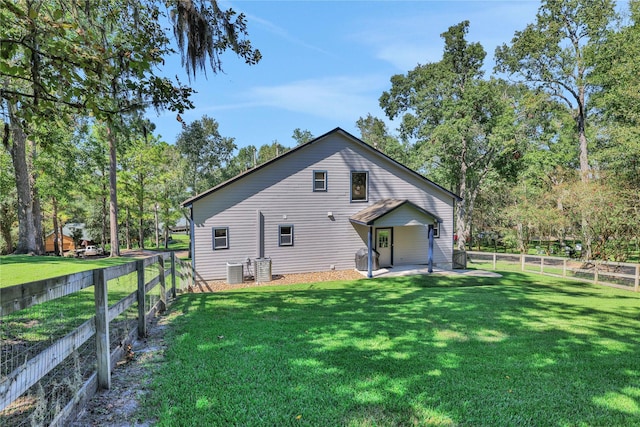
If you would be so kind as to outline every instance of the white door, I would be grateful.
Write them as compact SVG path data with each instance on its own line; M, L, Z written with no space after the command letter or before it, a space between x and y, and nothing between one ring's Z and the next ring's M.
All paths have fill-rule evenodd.
M392 264L392 228L382 228L380 229L376 229L376 250L379 255L379 267L390 267Z

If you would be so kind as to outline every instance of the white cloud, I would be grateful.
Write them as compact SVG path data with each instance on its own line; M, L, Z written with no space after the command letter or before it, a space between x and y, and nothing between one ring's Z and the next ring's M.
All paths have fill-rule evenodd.
M304 113L323 118L335 120L347 120L352 121L377 107L377 97L381 94L388 82L388 76L371 76L345 77L332 77L294 81L274 86L263 86L253 87L241 96L254 106L259 106L282 109L299 113Z
M370 18L357 24L360 29L351 34L351 39L372 49L375 57L391 64L400 71L405 72L420 64L439 61L442 56L444 42L440 36L451 26L466 20L470 22L468 41L481 43L487 52L487 61L491 60L495 47L499 44L509 42L513 36L515 30L523 29L526 24L535 20L535 14L539 5L538 1L481 1L476 2L432 2L416 3L412 9L403 8L400 15L391 10L387 16Z

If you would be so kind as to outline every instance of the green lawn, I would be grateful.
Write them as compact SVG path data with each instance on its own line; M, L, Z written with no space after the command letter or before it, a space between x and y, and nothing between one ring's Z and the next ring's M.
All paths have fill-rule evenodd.
M503 426L522 425L580 426L595 425L638 426L640 417L640 294L517 272L506 272L503 278L433 276L310 284L285 287L265 287L212 294L184 294L171 306L169 344L164 365L155 370L152 397L146 401L145 415L155 417L159 426L224 425L332 426L443 425Z
M148 250L155 251L185 251L189 250L190 236L185 234L175 233L171 235L170 242L166 250L162 244L160 248L155 248L155 241L147 241L145 245Z
M6 287L38 280L56 277L88 270L122 264L133 261L133 258L93 258L89 257L85 259L79 258L67 258L51 256L9 255L5 256L0 256L0 287Z

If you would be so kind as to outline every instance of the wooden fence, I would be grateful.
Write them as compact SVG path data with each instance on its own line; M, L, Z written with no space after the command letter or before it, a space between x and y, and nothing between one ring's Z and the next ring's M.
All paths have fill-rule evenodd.
M147 325L157 312L165 309L169 300L176 297L176 293L191 284L193 279L190 265L176 258L173 253L163 253L123 264L4 288L0 288L0 327L7 316L16 317L16 313L77 293L86 288L94 286L95 315L64 336L53 341L51 345L25 360L13 369L0 375L0 414L20 398L86 342L95 336L95 370L63 408L48 416L45 425L64 425L99 388L111 388L111 369L125 355L128 346L136 336L146 337ZM117 345L111 352L110 324L116 317L137 303L137 324L122 337L115 337ZM129 275L137 273L137 289L109 307L107 281ZM147 309L145 302L153 289L157 295L159 286L159 299ZM154 271L157 266L157 273L150 277L149 270ZM0 426L4 418L0 415ZM28 425L26 421L20 425Z
M640 288L640 264L602 261L598 260L585 261L565 258L539 255L496 253L467 251L469 263L491 263L492 269L496 270L499 263L504 267L505 263L509 268L551 276L571 279L638 292Z

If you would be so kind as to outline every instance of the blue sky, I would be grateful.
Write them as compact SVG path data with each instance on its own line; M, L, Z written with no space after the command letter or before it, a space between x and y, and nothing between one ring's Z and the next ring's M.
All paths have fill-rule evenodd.
M390 76L406 73L417 65L441 60L443 41L440 35L450 27L464 20L471 21L467 40L481 43L487 52L485 67L490 73L495 47L511 40L515 32L534 22L540 2L523 0L497 1L220 1L221 5L247 15L249 39L262 52L263 58L259 64L250 67L232 53L223 55L224 74L199 74L190 84L198 92L193 98L196 108L185 113L182 118L188 123L207 115L217 120L222 136L235 138L237 147L267 144L276 140L284 146L294 146L293 129L300 128L318 136L338 126L359 137L356 120L369 114L386 120L377 100L390 86ZM174 143L181 129L174 113L151 113L147 116L157 125L156 131L167 143ZM183 83L190 83L186 74L181 68L179 57L168 59L164 73L168 76L178 75ZM388 121L390 130L394 131L395 125Z

